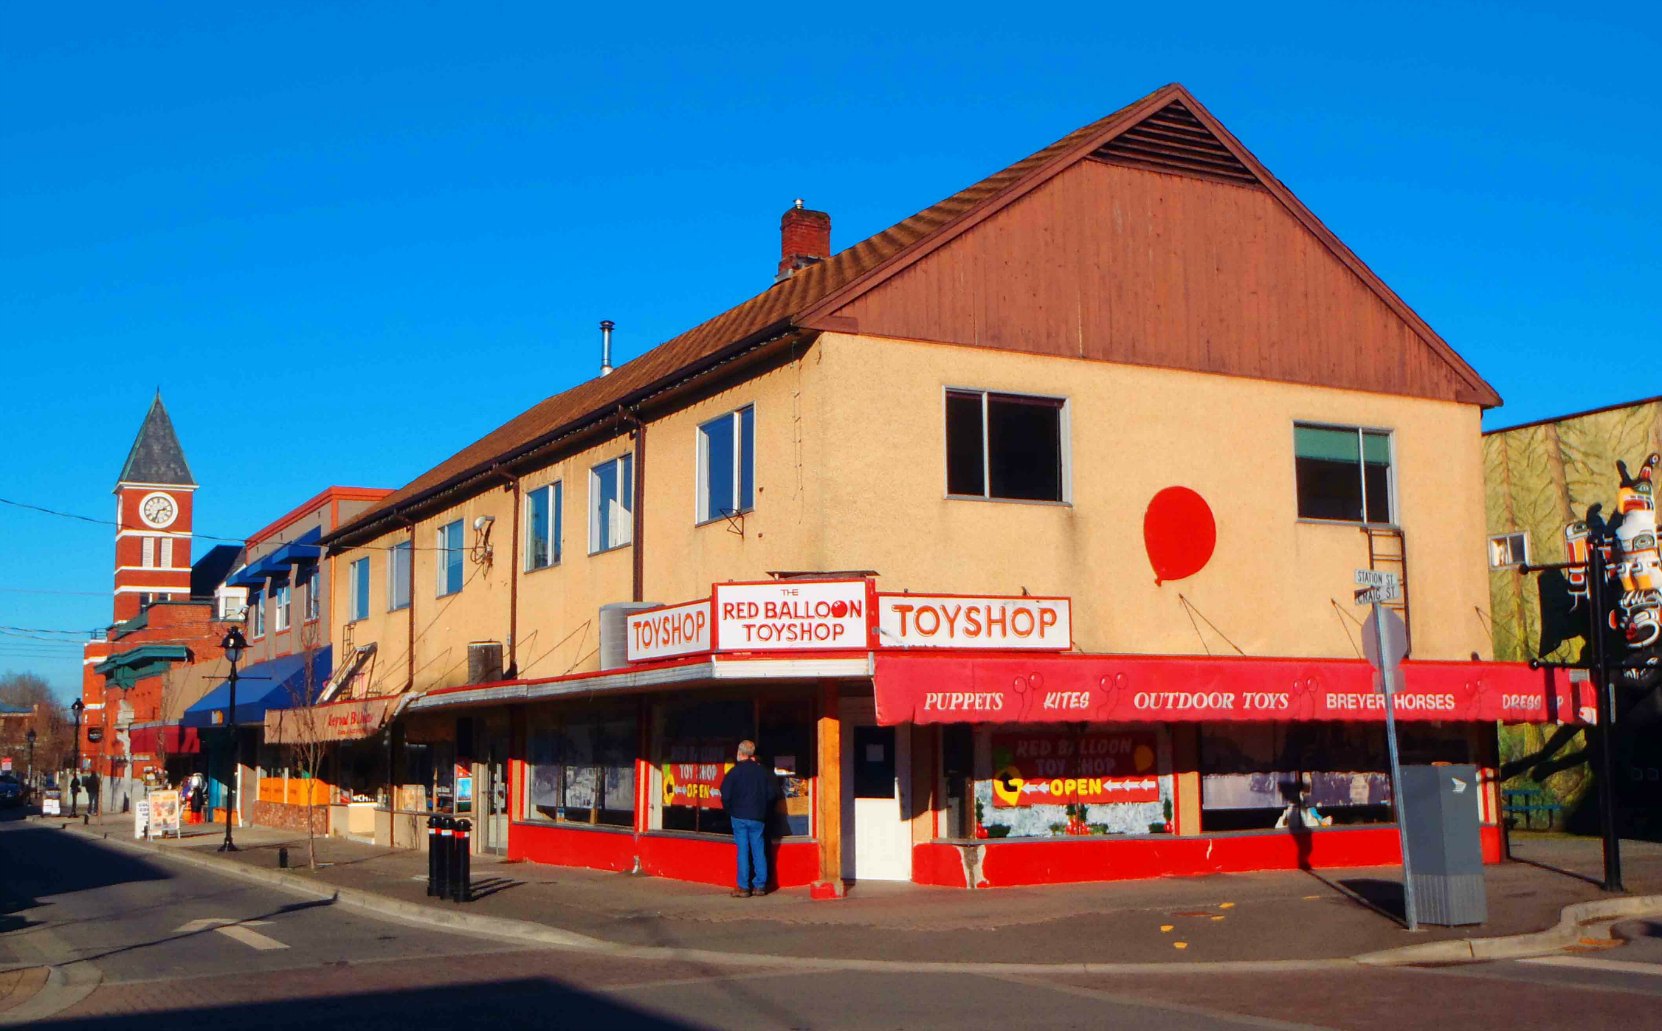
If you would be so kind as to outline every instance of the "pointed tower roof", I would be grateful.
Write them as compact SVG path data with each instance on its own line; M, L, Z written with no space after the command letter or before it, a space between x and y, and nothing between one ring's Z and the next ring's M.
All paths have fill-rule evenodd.
M158 390L154 400L128 455L117 482L190 486L196 486L175 432Z

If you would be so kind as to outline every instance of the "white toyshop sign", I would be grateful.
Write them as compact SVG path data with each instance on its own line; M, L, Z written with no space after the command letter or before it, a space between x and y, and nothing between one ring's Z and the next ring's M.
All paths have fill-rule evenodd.
M1066 651L1071 648L1071 600L1064 598L894 594L878 595L869 579L715 584L709 598L630 614L627 620L627 659L635 663L712 653L802 651L861 651L892 648L923 648Z

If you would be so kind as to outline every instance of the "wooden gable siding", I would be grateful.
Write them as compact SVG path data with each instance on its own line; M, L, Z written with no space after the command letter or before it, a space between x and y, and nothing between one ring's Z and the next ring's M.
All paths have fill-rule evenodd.
M871 334L1478 403L1484 397L1267 190L1086 159L819 323L826 328Z

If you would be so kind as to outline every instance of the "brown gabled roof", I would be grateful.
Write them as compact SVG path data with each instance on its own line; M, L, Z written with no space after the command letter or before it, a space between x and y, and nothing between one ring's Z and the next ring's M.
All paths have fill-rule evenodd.
M1235 157L1426 340L1475 391L1500 403L1492 389L1179 85L1171 83L887 229L793 275L755 297L679 335L603 376L548 398L420 476L323 539L327 543L363 540L396 517L406 516L426 502L489 473L491 469L610 416L621 405L629 405L754 345L799 331L837 328L835 310L1008 205L1051 177L1176 101L1196 115Z

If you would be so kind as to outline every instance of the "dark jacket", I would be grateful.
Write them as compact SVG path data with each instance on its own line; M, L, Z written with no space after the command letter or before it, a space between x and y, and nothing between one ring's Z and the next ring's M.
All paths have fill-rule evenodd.
M719 788L723 807L731 818L766 821L773 805L782 795L776 776L756 761L740 761L726 773Z

